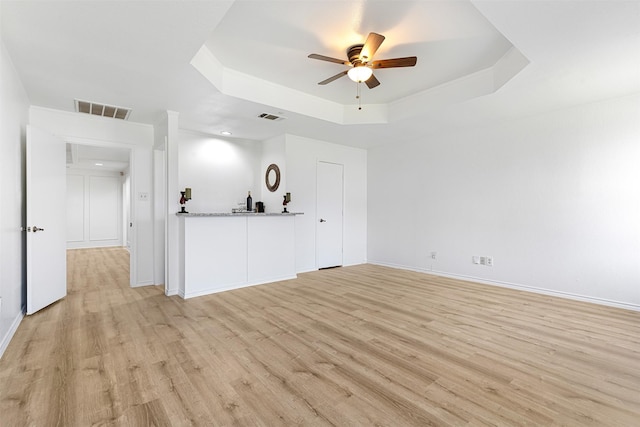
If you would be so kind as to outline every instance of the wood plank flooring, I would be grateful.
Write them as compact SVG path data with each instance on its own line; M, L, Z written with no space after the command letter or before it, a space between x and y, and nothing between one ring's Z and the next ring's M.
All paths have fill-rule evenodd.
M487 425L510 426L640 426L640 313L371 265L341 268L301 274L298 279L191 299L164 296L162 287L128 288L128 253L121 249L69 250L68 297L23 321L0 362L0 426L181 426L185 425L228 426L482 426Z

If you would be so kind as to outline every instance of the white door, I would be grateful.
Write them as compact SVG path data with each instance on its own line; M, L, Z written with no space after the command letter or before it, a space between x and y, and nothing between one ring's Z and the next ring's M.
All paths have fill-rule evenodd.
M343 165L318 161L317 174L317 257L318 268L325 268L339 266L343 264Z
M37 128L27 125L26 164L27 209L27 314L32 314L66 296L66 149L63 141Z

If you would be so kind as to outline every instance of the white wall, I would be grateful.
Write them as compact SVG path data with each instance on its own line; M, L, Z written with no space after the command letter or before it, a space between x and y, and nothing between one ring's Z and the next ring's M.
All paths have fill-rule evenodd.
M298 272L316 270L316 228L318 219L316 215L316 197L317 183L316 176L317 164L320 160L344 165L344 230L343 257L344 265L351 265L365 263L367 254L367 152L361 149L348 147L293 135L286 135L286 164L287 186L281 193L286 191L291 192L292 201L288 206L289 212L304 212L304 215L296 216L296 267Z
M119 172L77 169L67 169L67 249L123 246L123 209L122 178Z
M23 308L26 304L26 283L24 255L25 251L25 236L20 230L26 214L25 205L25 139L29 102L25 91L0 36L0 198L2 205L0 212L0 358L23 317Z
M260 142L231 139L181 131L179 149L179 177L180 189L187 187L192 188L192 199L186 203L186 210L191 213L204 212L230 212L240 204L245 207L248 190L251 191L254 204L258 201L262 183L262 177L260 173L261 149ZM177 202L180 198L179 191L174 197Z
M154 284L154 268L153 190L153 157L154 131L153 126L77 113L72 113L32 106L29 110L29 120L31 124L59 137L67 142L126 148L132 149L130 166L131 170L131 190L134 200L131 209L133 227L131 232L132 250L132 285L137 286Z
M372 262L469 278L490 283L520 287L638 309L640 303L640 96L631 96L467 131L437 135L404 145L393 144L369 151L369 241L368 260ZM490 267L471 264L472 255L494 256L494 265ZM430 251L439 252L436 261L430 259Z
M282 212L283 208L282 202L287 191L287 174L286 151L286 135L281 135L262 142L262 154L260 172L259 172L261 195L260 199L265 205L265 212ZM278 189L272 193L267 187L265 179L267 167L272 164L276 164L280 171L280 183Z
M367 155L365 150L343 146L291 135L284 135L262 142L237 140L180 131L180 142L178 150L179 178L180 188L192 187L193 199L186 204L186 210L192 213L205 212L229 212L240 203L244 204L247 192L251 190L254 203L263 200L267 212L281 212L283 195L287 192L292 192L292 202L288 205L289 211L305 213L296 217L296 272L316 270L316 168L319 160L343 164L345 169L344 265L366 263L367 227ZM277 163L281 171L281 183L277 191L272 193L267 190L264 180L267 166L272 163ZM174 198L179 199L179 192Z

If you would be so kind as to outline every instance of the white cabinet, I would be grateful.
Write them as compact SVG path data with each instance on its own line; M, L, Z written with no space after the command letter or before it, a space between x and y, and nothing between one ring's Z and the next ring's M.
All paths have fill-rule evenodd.
M189 298L254 285L295 278L295 215L268 215L189 214L180 216L181 228L181 280L179 294L184 298Z
M246 217L222 217L218 218L204 217L185 217L184 222L184 291L180 294L185 298L207 294L217 290L222 290L239 286L247 282L247 236Z
M257 216L248 218L248 281L252 283L262 283L280 280L284 277L289 278L295 275L295 250L294 227L294 216Z

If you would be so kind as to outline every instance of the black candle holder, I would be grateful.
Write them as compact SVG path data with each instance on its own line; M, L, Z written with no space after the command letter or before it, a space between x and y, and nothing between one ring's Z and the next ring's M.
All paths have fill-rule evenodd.
M284 208L282 212L283 213L289 213L287 209L287 205L291 200L291 195L290 193L286 193L283 197L284 198L283 203Z
M179 202L181 205L181 209L179 213L190 213L185 209L185 205L188 200L191 200L191 188L185 188L185 190L184 191L180 191L181 197Z
M187 200L185 197L186 192L185 191L181 191L181 197L180 199L181 209L179 213L188 213L185 209L185 204Z

